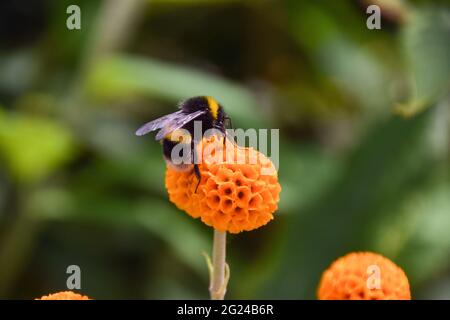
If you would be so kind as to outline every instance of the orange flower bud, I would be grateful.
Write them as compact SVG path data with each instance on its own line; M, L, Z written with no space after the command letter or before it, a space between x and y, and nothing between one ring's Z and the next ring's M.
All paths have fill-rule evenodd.
M224 144L222 139L214 136L204 139L198 150L198 155L204 160L199 165L201 180L197 192L195 192L198 181L193 172L180 172L167 167L165 182L170 201L194 218L199 218L206 224L220 231L227 231L231 233L236 233L253 230L266 224L273 218L273 214L277 209L281 189L278 179L276 170L272 162L263 154L252 148L242 148L228 141Z
M410 300L411 298L409 283L407 277L401 268L388 259L378 254L367 252L358 252L349 254L338 259L323 273L318 290L318 298L321 300Z
M53 293L55 294L50 294L46 296L43 296L34 300L90 300L89 297L78 294L71 291L62 291L64 292Z

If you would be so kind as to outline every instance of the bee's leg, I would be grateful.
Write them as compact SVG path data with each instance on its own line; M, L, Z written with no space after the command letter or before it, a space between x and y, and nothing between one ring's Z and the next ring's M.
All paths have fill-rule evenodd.
M197 176L198 182L196 186L195 193L197 193L197 190L201 181L201 172L200 174L199 166L196 164L194 164L194 171L196 178Z
M225 119L227 120L229 127L229 128L233 130L234 129L231 118L227 116L226 117ZM228 133L226 127L228 126L225 126L224 129L223 133L224 137L224 147L226 143L226 139L228 138ZM231 141L234 142L235 142L234 139L234 135L232 135L231 138L232 138Z
M222 133L223 135L223 146L225 149L226 144L227 134L227 132L225 128Z
M197 190L201 181L201 175L199 167L197 163L197 159L196 148L197 143L194 141L192 141L191 146L192 162L194 166L194 173L198 181L195 189L195 193L197 193Z

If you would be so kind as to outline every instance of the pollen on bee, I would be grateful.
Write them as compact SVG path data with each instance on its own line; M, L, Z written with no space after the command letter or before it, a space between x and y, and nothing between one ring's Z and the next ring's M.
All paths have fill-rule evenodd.
M191 141L191 135L189 131L185 129L180 128L180 129L175 130L167 135L165 138L171 141L181 143L190 143Z

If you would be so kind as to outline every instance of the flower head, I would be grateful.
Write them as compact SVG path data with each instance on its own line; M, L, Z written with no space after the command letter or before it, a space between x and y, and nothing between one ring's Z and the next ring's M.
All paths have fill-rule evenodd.
M35 300L90 300L89 297L78 294L71 291L62 291L64 292L60 292L40 297L42 298L38 298Z
M167 168L165 181L170 200L179 208L195 218L199 218L206 224L220 231L227 231L231 233L236 233L253 230L266 224L273 218L273 214L277 209L277 205L281 189L275 168L272 162L261 153L251 148L242 148L228 141L224 144L222 140L214 136L204 139L198 150L203 160L199 165L201 180L196 193L195 191L198 181L193 172L182 172Z
M378 254L367 252L357 252L348 254L338 259L323 273L318 290L318 299L324 300L410 300L411 296L408 279L403 270L388 259Z

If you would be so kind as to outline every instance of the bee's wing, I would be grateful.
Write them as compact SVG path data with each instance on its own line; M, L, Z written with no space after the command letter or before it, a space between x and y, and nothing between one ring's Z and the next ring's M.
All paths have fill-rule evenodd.
M138 129L135 133L137 136L141 136L153 131L160 129L166 126L171 122L177 119L182 114L182 110L179 110L179 111L169 114L154 120L145 124Z
M160 130L156 136L156 140L160 140L162 139L167 135L176 130L180 128L189 122L193 120L207 111L204 110L199 110L188 114L182 113L176 117L172 119Z

